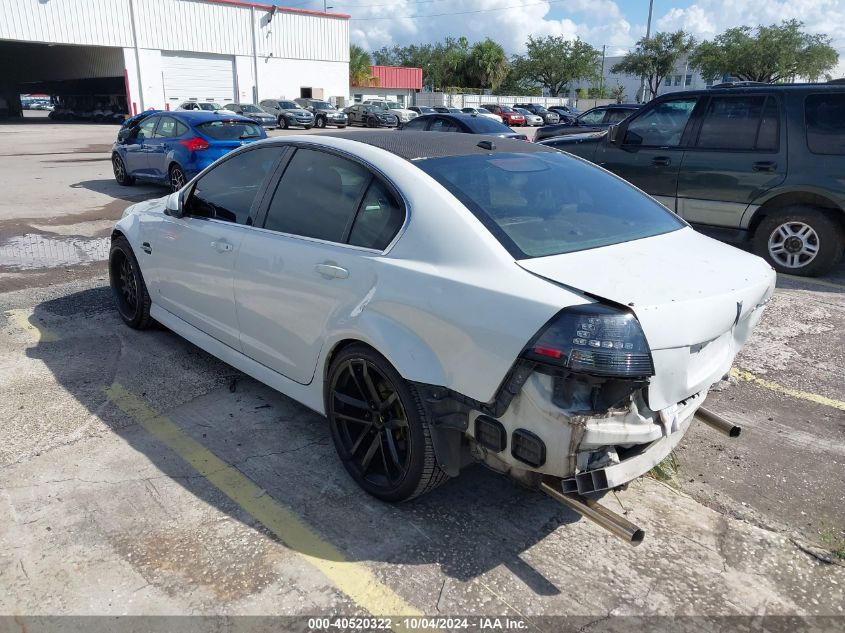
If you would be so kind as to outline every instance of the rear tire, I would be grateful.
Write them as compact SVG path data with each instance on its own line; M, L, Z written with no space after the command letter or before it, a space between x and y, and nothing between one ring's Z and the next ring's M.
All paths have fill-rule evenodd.
M821 209L809 206L797 205L779 210L764 218L754 233L753 240L754 251L769 262L777 272L802 276L819 276L828 273L841 261L845 244L845 233L841 224Z
M187 178L182 169L178 164L175 164L170 167L168 174L168 182L172 193L179 191L187 182Z
M384 357L365 345L354 344L342 350L332 362L327 377L325 403L333 440L343 465L355 481L369 494L388 502L406 501L430 491L450 478L439 466L434 452L428 415L415 388L403 378Z
M134 329L142 330L150 327L154 322L150 315L151 300L136 258L128 241L122 236L116 238L112 241L109 260L109 272L110 284L114 294L119 314L124 323Z

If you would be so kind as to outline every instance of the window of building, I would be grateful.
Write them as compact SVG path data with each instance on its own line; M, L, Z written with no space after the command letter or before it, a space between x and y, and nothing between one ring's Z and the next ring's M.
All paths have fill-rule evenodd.
M361 103L363 100L363 95L361 94L354 94L353 97L353 102L356 103Z
M680 86L681 84L682 76L680 75L675 75L674 78L674 82L676 86Z
M687 87L689 87L692 83L692 74L687 74L685 78L685 83L683 84Z
M665 79L665 83L664 81L665 86L670 87L672 86L672 78L671 76L667 76Z

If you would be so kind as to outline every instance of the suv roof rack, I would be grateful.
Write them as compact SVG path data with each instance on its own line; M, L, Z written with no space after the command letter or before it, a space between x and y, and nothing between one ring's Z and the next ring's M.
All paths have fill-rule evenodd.
M729 88L744 87L763 86L774 85L765 82L749 81L737 81L735 82L725 82L713 85L710 89L718 89Z

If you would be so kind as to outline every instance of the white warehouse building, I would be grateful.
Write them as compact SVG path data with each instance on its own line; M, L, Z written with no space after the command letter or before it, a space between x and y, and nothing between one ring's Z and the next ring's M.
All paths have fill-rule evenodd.
M121 95L130 114L147 109L173 109L186 100L248 103L270 98L316 97L346 103L349 92L349 16L234 0L0 0L0 95L18 104L18 94L39 92L61 96L81 95L87 98Z

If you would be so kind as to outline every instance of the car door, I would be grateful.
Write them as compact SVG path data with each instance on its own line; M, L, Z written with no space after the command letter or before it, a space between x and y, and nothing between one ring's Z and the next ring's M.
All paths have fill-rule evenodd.
M678 179L678 213L689 222L708 225L738 228L746 208L764 192L778 185L785 179L787 164L786 143L780 134L782 109L775 95L711 95L703 108L693 145L685 151Z
M166 179L168 175L168 157L178 144L181 137L187 134L189 130L187 126L172 116L161 116L151 139L145 142L148 166L150 177L162 180Z
M393 239L404 221L404 210L397 202L398 197L363 165L337 154L316 149L298 148L288 162L275 189L269 193L259 221L263 229L251 231L245 236L236 262L234 285L243 352L255 360L299 383L306 384L312 380L327 330L354 319L377 282L376 266L378 257Z
M251 230L256 202L281 155L281 149L272 145L238 152L221 161L194 183L183 195L183 217L177 218L166 215L150 220L144 231L145 242L152 267L154 282L151 294L155 303L211 336L235 349L240 349L239 334L232 287L234 262L245 233Z
M147 144L153 141L154 132L160 118L159 116L151 116L141 122L135 134L126 140L125 147L125 155L124 160L128 173L134 176L150 177L150 170L147 155L148 149Z
M699 99L697 95L657 102L646 107L618 131L623 135L614 143L605 142L598 145L594 159L597 164L619 175L655 198L672 211L676 211L676 199L678 187L678 175L688 137L687 130L692 113Z

